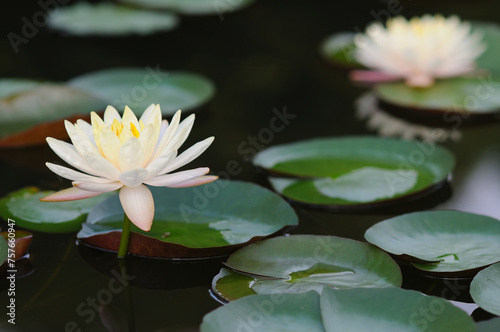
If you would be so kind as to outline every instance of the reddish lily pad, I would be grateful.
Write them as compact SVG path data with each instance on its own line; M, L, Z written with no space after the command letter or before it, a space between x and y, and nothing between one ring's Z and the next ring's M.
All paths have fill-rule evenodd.
M279 233L292 226L297 225L297 216L289 204L276 194L255 184L236 181L218 181L200 187L188 188L151 188L155 202L155 218L150 232L145 232L132 225L132 232L129 245L129 253L142 256L170 258L199 258L226 255L247 244ZM120 241L123 218L123 210L118 197L111 197L92 210L77 237L86 244L110 251L117 251Z
M58 138L67 138L62 121L64 119L74 120L87 117L90 112L104 108L105 104L102 100L87 93L64 85L48 83L35 85L22 85L13 94L9 94L0 99L0 147L16 147L43 144L47 136Z
M25 231L17 230L13 233L6 231L0 233L0 234L8 243L12 242L8 239L12 238L14 243L14 248L10 248L14 250L14 255L13 259L17 261L22 258L26 255L31 244L33 237L32 233ZM9 234L14 234L13 237L9 237Z

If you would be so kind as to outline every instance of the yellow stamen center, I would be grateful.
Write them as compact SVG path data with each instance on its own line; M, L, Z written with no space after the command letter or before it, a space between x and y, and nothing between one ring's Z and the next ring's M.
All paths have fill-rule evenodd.
M139 138L140 134L140 133L137 129L133 123L130 123L130 128L133 135L137 138Z
M116 119L114 119L111 126L111 130L118 136L119 136L123 128L123 124Z

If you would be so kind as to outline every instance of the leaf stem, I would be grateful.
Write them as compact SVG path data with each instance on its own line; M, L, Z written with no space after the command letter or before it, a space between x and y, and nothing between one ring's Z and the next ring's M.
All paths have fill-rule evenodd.
M128 249L130 234L130 232L131 222L126 213L124 213L124 217L122 230L120 243L118 253L118 258L122 258L126 256Z

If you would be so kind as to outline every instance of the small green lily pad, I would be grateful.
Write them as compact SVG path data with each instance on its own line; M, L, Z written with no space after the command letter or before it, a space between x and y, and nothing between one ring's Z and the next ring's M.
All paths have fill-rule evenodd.
M227 332L244 331L263 332L276 331L299 332L325 332L321 317L320 304L320 295L316 292L308 292L299 294L264 294L245 297L217 309L204 316L200 329L201 332Z
M246 244L277 233L291 226L297 225L298 219L292 208L280 197L272 192L257 185L243 182L219 180L199 187L189 188L151 188L155 202L155 217L151 230L147 232L142 231L133 225L129 249L130 253L144 256L174 258L200 258L227 254ZM123 210L118 197L111 197L92 210L77 237L86 243L107 250L116 251L118 247L123 219Z
M253 160L254 165L263 169L272 175L279 175L283 177L270 177L270 182L274 189L287 198L298 203L310 205L324 205L336 208L381 205L399 198L404 198L412 195L421 194L446 181L454 166L455 161L453 155L446 149L430 143L393 139L356 136L352 137L315 139L271 147L258 153Z
M477 332L496 332L500 331L500 317L498 317L485 321L481 321L476 324L477 328Z
M53 29L62 31L68 34L80 36L92 35L107 36L117 36L134 34L141 35L151 34L160 31L167 31L176 27L178 23L178 19L175 15L165 12L157 12L128 7L107 2L93 4L84 2L77 3L59 8L50 12L48 19L48 26Z
M4 98L0 99L0 138L6 137L21 132L39 124L59 120L79 114L83 114L88 115L91 111L100 109L105 107L104 101L85 92L63 85L49 83L41 84L26 82L25 83L15 84L6 94ZM9 81L3 83L9 85Z
M315 290L320 292L324 285L336 288L371 287L400 287L402 280L401 273L397 264L384 252L369 244L349 239L332 236L306 235L295 235L268 239L245 247L232 254L224 264L235 272L223 269L219 275L214 278L212 290L217 296L226 300L232 300L241 296L253 294L286 293L294 293Z
M119 68L103 70L86 74L72 79L67 83L71 86L80 89L106 101L118 109L123 109L126 105L139 114L145 110L151 103L160 104L163 115L171 115L180 109L187 111L198 107L209 100L215 94L215 88L212 82L200 75L186 72L170 72L162 71L157 68L148 67L144 69L134 68Z
M137 6L158 9L170 10L188 15L203 15L218 14L219 16L225 13L235 11L244 8L250 4L255 0L241 0L235 1L213 0L119 0L122 2Z
M356 60L355 53L356 48L354 40L356 34L351 32L342 32L340 33L336 33L326 38L322 43L320 47L320 52L323 57L333 64L342 68L351 69L365 68Z
M377 223L366 231L365 238L370 242L390 253L412 261L414 266L428 273L447 276L472 275L479 269L500 261L500 221L491 217L458 211L426 211L412 213L399 216Z
M55 191L41 191L37 188L33 187L26 187L11 193L0 200L0 216L4 219L12 218L16 221L16 225L27 229L44 232L54 233L73 232L79 230L87 215L94 206L114 194L102 194L95 197L77 201L59 202L41 202L39 199L52 193Z
M472 319L463 311L442 298L428 296L416 291L393 288L383 288L381 289L349 289L339 290L325 289L321 295L321 306L322 318L327 332L342 331L384 331L413 332L422 331L445 332L453 331L470 332L475 331L475 325Z
M474 301L483 309L496 315L500 315L500 263L496 263L481 271L474 277L470 287L470 293Z

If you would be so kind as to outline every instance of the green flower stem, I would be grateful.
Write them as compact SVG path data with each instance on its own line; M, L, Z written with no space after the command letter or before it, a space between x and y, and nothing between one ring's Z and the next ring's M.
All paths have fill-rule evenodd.
M131 221L130 220L126 214L125 212L124 215L123 225L120 243L118 253L118 258L122 258L126 256L128 249L130 234Z

